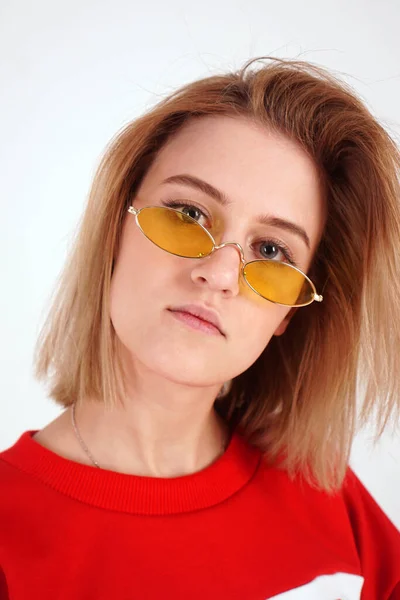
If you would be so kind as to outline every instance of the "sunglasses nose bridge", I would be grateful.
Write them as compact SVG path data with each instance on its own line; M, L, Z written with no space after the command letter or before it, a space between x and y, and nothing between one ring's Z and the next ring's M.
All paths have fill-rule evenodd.
M218 250L227 246L233 246L238 250L240 257L240 259L243 266L245 263L245 261L243 249L241 245L239 243L235 242L225 242L223 243L218 245L214 245L214 251Z

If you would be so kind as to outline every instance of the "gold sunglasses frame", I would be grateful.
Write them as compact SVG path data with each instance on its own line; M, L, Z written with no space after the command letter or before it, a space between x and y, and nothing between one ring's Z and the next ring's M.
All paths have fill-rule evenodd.
M239 250L241 263L240 272L246 284L252 291L265 300L281 306L297 308L310 305L313 301L322 302L324 296L317 294L315 285L307 275L296 266L280 261L275 261L299 272L309 283L313 292L313 297L309 302L302 304L292 305L280 303L266 298L262 295L248 282L244 272L246 265L256 262L265 262L269 259L258 259L246 262L242 246L236 242L227 242L217 245L214 238L206 228L190 216L186 215L184 216L202 229L211 240L213 246L211 252L202 256L194 257L188 257L166 250L154 242L145 232L142 228L138 220L139 215L143 210L151 208L161 208L172 211L176 213L183 214L180 210L171 207L161 206L147 206L137 209L131 205L126 211L135 216L135 221L140 230L146 238L159 248L168 253L182 258L197 259L201 259L212 255L215 251L230 245L234 246Z

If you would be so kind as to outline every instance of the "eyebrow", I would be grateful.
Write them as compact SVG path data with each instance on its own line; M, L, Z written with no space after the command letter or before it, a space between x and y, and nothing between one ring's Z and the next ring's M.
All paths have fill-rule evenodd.
M220 204L225 207L232 205L232 201L220 190L209 183L199 178L189 174L177 174L169 177L163 180L162 184L174 183L183 185L194 188L215 199ZM309 250L310 248L310 240L308 235L302 227L292 222L285 219L267 214L263 214L256 217L256 221L261 224L274 227L279 228L294 234L301 238Z

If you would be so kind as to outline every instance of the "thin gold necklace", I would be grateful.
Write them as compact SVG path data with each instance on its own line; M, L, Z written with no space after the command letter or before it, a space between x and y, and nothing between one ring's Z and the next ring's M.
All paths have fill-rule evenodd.
M97 468L101 468L98 462L94 458L89 449L85 443L80 433L76 423L75 413L76 406L75 402L72 406L71 415L73 429L77 439L82 449L95 467ZM220 457L225 452L229 441L224 441L222 445Z
M77 426L76 423L75 412L76 404L74 403L72 407L71 416L72 414L72 423L75 434L82 448L92 463L95 467L100 468L100 466L96 460L95 460L87 446L81 436Z

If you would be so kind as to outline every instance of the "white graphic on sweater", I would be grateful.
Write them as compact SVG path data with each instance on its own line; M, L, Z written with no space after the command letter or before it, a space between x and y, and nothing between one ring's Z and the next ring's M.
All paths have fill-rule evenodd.
M273 597L268 598L268 600L360 600L364 581L363 577L357 575L345 573L338 573L331 575L323 575L318 577L309 583L300 587L284 592Z

